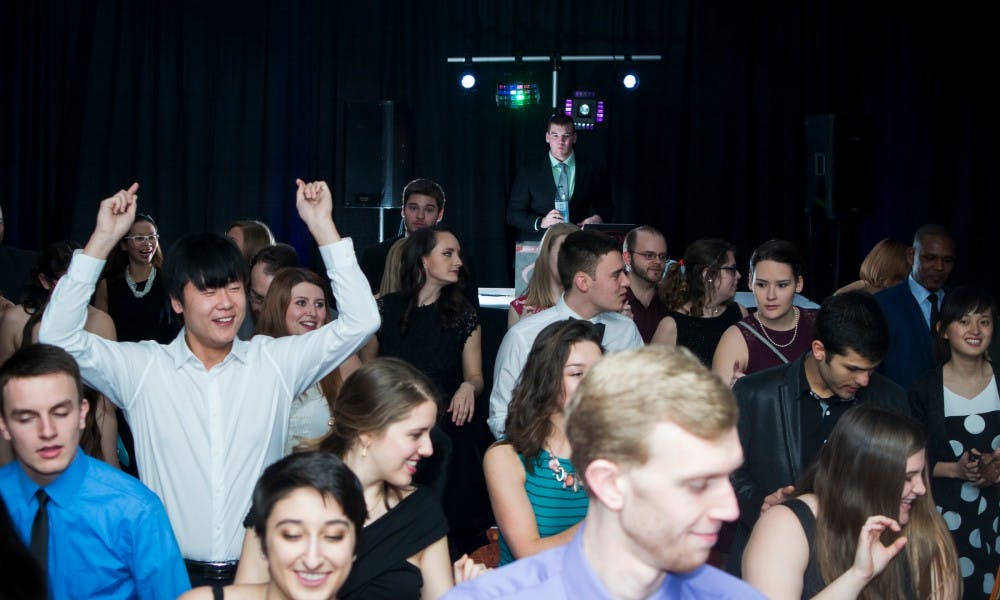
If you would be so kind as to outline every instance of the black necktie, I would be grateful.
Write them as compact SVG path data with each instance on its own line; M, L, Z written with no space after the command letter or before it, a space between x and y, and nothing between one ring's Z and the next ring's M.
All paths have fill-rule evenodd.
M936 293L932 293L928 296L928 300L930 303L930 320L929 326L933 336L936 332L935 328L939 320L938 297Z
M49 498L44 489L40 488L35 495L38 501L39 506L32 525L30 543L30 551L33 557L37 560L43 571L47 571L47 552L49 528L47 510L47 505Z

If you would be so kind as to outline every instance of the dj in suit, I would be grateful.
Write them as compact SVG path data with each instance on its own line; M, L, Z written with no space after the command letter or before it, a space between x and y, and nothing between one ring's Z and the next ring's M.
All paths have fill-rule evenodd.
M568 221L580 225L587 223L601 223L612 219L614 211L609 183L604 169L598 165L578 158L572 150L577 139L572 119L564 115L555 115L549 119L546 137L550 152L546 160L537 160L525 165L518 174L512 188L507 211L507 222L518 229L518 240L538 240L551 224L567 221L562 213L556 209L556 200L562 190L568 199Z

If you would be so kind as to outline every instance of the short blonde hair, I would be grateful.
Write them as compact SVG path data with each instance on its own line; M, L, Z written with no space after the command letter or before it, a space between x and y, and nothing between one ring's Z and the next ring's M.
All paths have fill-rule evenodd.
M578 472L583 473L593 460L601 458L621 464L638 465L645 463L649 455L648 438L657 424L668 421L703 439L714 440L736 426L738 410L730 389L686 348L651 345L637 349L610 354L595 365L580 384L569 405L566 429L573 454L573 462Z

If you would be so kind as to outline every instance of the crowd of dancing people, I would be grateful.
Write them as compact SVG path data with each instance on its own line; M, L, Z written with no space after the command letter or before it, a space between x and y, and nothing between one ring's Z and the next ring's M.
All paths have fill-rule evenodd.
M740 266L737 248L722 239L697 238L671 261L665 236L651 225L635 228L620 242L585 225L611 218L608 204L558 205L560 193L580 194L594 172L572 157L573 125L555 119L546 131L556 208L526 196L511 202L512 222L538 243L538 257L524 293L513 300L493 373L484 373L482 316L459 235L441 224L446 194L433 180L417 179L403 189L403 233L358 254L334 222L329 185L298 180L289 200L314 239L326 273L311 270L260 221L235 221L225 232L184 234L164 253L154 217L140 212L138 183L101 201L94 230L85 244L57 242L39 251L31 276L0 305L0 520L0 597L23 598L674 598L984 598L995 592L1000 553L1000 393L991 352L997 307L982 287L949 284L956 246L945 227L925 224L908 244L884 240L874 247L854 281L818 304L809 301L804 260L792 242L765 239ZM530 196L530 174L514 189ZM745 305L735 301L741 286L751 292Z

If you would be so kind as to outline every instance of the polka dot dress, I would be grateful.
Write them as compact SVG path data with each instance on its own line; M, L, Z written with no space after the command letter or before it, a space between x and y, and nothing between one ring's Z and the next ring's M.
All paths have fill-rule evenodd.
M960 571L964 581L964 598L985 598L991 593L1000 555L1000 539L997 534L1000 523L1000 496L996 486L980 488L967 481L951 478L934 478L932 482L933 493L938 507L954 539L958 551ZM982 453L990 453L1000 446L1000 400L995 381L990 383L976 398L966 399L944 388L945 429L956 461L964 452L975 449Z

